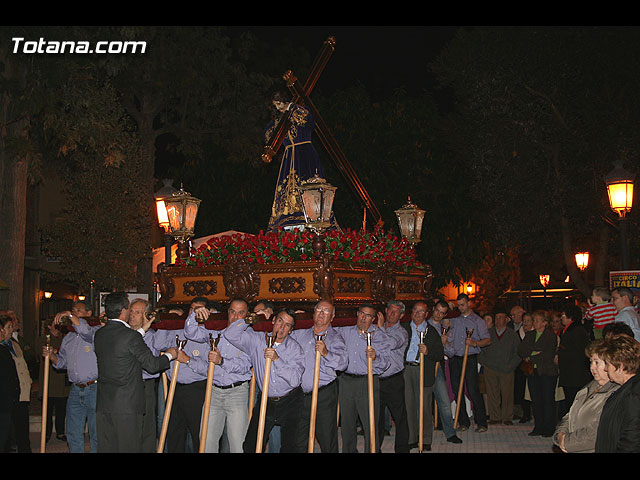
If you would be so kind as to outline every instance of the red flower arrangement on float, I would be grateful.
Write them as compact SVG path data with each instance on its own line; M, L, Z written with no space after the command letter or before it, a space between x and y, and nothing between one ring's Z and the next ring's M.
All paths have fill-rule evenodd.
M213 237L196 249L191 248L191 257L185 260L178 259L175 265L202 267L212 265L223 265L234 255L242 256L249 261L261 264L277 264L309 260L316 258L312 250L313 233L307 230L296 230L292 231L281 230L270 232L260 231L257 235L247 234L236 234ZM386 234L381 226L377 225L372 232L353 231L349 229L328 231L325 236L326 252L336 261L341 261L348 264L369 267L389 262L401 269L407 271L412 268L425 268L418 260L415 250L405 238L400 239L389 230Z

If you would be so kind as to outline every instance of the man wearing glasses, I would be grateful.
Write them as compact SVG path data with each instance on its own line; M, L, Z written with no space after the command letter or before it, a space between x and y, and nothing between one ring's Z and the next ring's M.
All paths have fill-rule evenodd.
M357 420L360 416L365 435L365 452L370 453L369 407L368 386L368 358L372 359L375 425L379 424L379 376L390 367L389 355L391 342L383 329L376 328L374 323L378 315L373 305L365 304L360 307L357 313L356 325L336 328L343 338L347 347L348 363L347 368L339 377L339 395L341 423L342 453L357 453ZM376 439L375 445L379 445L379 433L377 428L375 433ZM371 342L369 347L367 334L370 334Z
M347 352L345 343L342 336L330 325L335 315L334 305L327 301L320 301L315 306L313 316L313 327L292 332L291 337L295 339L303 349L304 357L304 372L302 377L303 403L297 438L298 452L305 453L308 449L308 442L313 384L314 380L316 351L320 353L318 393L315 430L316 438L322 453L338 453L338 438L337 415L338 391L337 372L347 369Z

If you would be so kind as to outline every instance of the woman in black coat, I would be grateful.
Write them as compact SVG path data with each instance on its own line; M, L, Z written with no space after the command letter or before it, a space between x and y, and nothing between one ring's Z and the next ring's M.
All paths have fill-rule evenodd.
M20 387L16 366L6 341L10 339L13 332L13 318L9 315L0 313L0 453L5 453L11 425L12 412L19 401Z
M534 428L528 435L532 436L553 437L556 423L555 404L555 389L558 376L558 369L555 362L555 358L557 351L557 337L548 327L548 320L547 312L540 310L533 313L534 329L526 333L524 338L518 347L518 355L524 360L528 360L534 364L533 374L527 376L533 414L535 423Z
M640 453L640 377L638 373L640 369L640 343L630 336L620 334L606 338L598 353L600 357L604 359L610 380L621 385L619 389L609 397L603 408L596 438L595 453Z
M558 383L564 390L566 411L570 410L577 392L592 380L589 365L589 360L584 351L589 343L589 335L581 323L582 315L581 309L574 305L567 305L561 312L562 327L557 355L559 375Z

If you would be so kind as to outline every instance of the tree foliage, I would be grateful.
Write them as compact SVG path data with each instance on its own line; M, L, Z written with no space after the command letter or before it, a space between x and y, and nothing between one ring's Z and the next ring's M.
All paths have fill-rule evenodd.
M486 238L496 245L517 245L521 254L552 263L564 263L567 269L576 271L566 252L602 227L601 216L608 211L603 179L612 168L614 160L636 161L640 141L637 90L634 86L640 70L640 58L635 47L640 33L637 29L609 28L464 28L439 57L434 68L443 84L451 87L456 93L456 112L453 117L450 145L458 160L466 166L473 178L472 193L477 199L482 222L489 227Z

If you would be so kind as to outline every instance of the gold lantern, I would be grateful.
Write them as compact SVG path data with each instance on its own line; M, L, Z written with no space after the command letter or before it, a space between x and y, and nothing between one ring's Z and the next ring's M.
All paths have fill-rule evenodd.
M395 210L400 231L403 237L407 238L407 241L414 245L420 242L421 233L425 210L419 209L416 205L412 203L410 197L408 197L407 203L397 210Z

